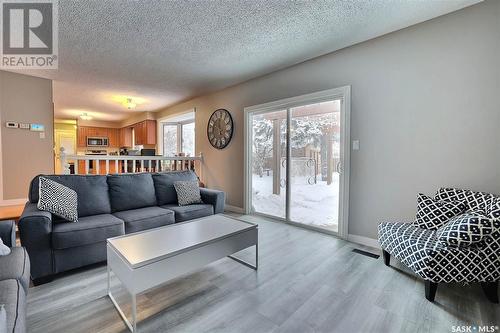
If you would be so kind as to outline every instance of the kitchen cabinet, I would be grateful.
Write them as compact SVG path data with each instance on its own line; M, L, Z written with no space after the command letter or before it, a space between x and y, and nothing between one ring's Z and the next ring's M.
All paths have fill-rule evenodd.
M89 137L108 137L109 141L109 147L120 147L120 129L116 128L93 127L87 126L79 126L77 132L77 143L78 147L86 147L87 143L86 138Z
M119 130L120 138L120 147L125 147L129 148L133 146L132 141L132 127L124 127Z
M156 145L156 120L146 120L133 125L134 131L135 140L135 144L140 145Z
M114 128L109 128L108 131L108 135L107 135L109 139L109 147L120 147L120 129Z
M122 169L123 161L118 161L118 170L116 170L115 163L114 161L109 161L109 172L110 174L117 173L121 173ZM100 159L99 164L99 174L104 175L106 174L106 161ZM85 161L79 159L78 164L78 174L85 174ZM97 173L97 169L95 165L98 162L94 160L94 161L90 162L89 160L89 174L95 174Z
M122 147L133 147L132 136L132 129L134 130L135 142L136 145L156 145L156 120L145 120L130 126L119 129L117 128L111 128L84 126L79 126L77 132L77 143L78 147L87 147L86 137L108 137L109 141L109 147L115 148Z

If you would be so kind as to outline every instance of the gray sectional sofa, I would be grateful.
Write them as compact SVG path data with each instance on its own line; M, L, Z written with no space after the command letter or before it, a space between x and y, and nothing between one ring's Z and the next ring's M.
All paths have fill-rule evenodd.
M11 253L5 256L0 256L0 305L3 304L6 312L7 326L7 332L21 333L26 332L26 309L27 305L26 300L29 286L30 266L29 256L24 248L15 246L15 223L11 220L6 221L0 221L0 237L5 245L11 247ZM1 323L0 324L0 331L2 330Z
M183 180L197 180L197 176L191 171L174 172L107 175L54 175L44 176L75 190L78 196L78 222L72 223L61 219L47 212L38 210L37 205L39 193L38 186L38 176L32 180L29 192L29 200L19 221L21 243L28 251L31 262L31 277L35 285L50 281L55 274L106 260L106 239L117 236L163 226L223 212L225 199L224 192L200 188L203 203L179 207L173 182Z

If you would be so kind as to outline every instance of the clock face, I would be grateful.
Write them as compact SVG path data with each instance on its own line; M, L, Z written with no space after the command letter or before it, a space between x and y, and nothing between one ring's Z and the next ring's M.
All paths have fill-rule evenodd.
M211 116L208 123L207 129L207 133L208 139L212 146L218 149L222 149L226 147L229 143L232 137L233 131L233 122L232 118L230 114L227 110L223 109L217 109Z

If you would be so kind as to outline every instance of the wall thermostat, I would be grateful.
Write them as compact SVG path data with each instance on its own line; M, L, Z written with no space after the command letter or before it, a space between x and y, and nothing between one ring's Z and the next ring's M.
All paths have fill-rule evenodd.
M17 122L6 122L6 127L9 128L18 128L18 126L19 126Z
M30 130L33 131L43 132L44 130L44 125L40 124L31 124L30 126Z

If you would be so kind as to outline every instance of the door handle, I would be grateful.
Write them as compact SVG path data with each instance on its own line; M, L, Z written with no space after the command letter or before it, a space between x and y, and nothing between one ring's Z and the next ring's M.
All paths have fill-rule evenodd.
M336 165L336 169L337 173L342 174L343 172L342 162L340 161L338 161Z

